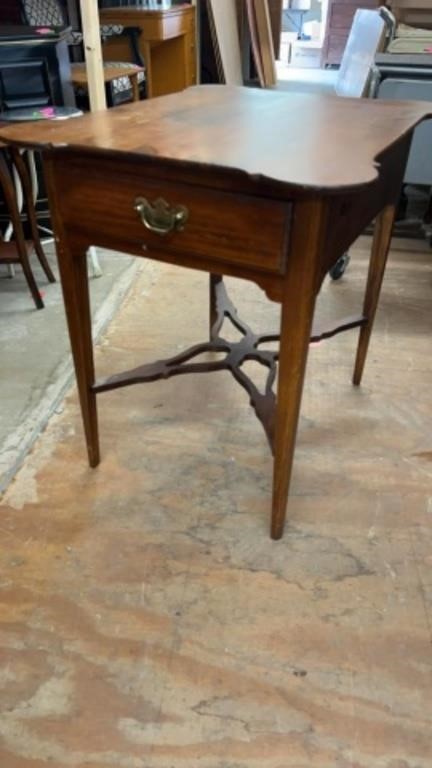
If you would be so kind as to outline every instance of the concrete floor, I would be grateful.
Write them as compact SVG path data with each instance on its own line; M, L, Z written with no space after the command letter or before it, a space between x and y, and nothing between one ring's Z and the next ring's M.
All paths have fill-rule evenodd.
M0 765L5 768L381 768L432 768L432 463L431 253L398 250L392 252L363 386L355 391L350 382L357 333L346 334L311 349L285 538L276 544L268 539L271 463L264 435L248 407L246 395L226 373L189 377L117 391L99 397L103 461L97 470L88 470L75 392L68 398L63 413L54 417L4 497L1 511L0 592ZM142 272L96 353L100 375L175 351L207 334L207 276L156 264L151 280ZM367 241L361 241L343 282L324 285L319 310L325 317L352 314L360 305L365 274ZM245 318L261 328L276 328L278 311L256 287L228 281Z
M302 68L291 67L279 61L277 64L277 78L279 88L289 91L334 94L338 73L338 69Z
M0 271L0 492L7 486L34 442L63 398L73 379L73 374L60 283L48 284L35 256L32 262L36 279L44 299L45 309L40 311L36 310L28 290L21 268L17 267L15 277L11 280L4 266ZM90 280L95 338L99 336L117 309L134 276L137 262L129 257L119 257L116 253L100 249L98 253L103 272L101 277ZM57 268L53 244L46 244L45 250L56 276Z

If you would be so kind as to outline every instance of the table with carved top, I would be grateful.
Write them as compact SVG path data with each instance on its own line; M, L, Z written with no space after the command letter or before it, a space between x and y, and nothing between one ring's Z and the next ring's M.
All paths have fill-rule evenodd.
M60 272L90 465L100 464L96 395L112 389L182 374L227 369L247 391L252 405L265 430L274 458L271 536L277 540L283 533L308 349L311 339L321 339L350 328L360 328L353 382L360 384L389 248L395 211L414 127L429 116L427 103L354 100L310 94L295 94L222 86L200 86L169 96L83 116L72 121L14 125L0 130L12 153L24 146L42 150L56 239ZM96 381L94 369L86 255L91 244L210 273L210 315L208 340L174 357ZM342 319L336 327L317 329L313 323L316 297L327 271L374 218L376 222L364 301L357 316ZM222 276L230 275L257 283L271 300L282 304L279 334L258 335L241 320L227 295ZM264 393L259 391L241 368L245 360L257 360L269 369ZM239 342L226 341L221 330L227 317L242 334ZM205 350L226 353L221 359L203 363L193 360ZM273 341L279 341L279 352L273 351Z

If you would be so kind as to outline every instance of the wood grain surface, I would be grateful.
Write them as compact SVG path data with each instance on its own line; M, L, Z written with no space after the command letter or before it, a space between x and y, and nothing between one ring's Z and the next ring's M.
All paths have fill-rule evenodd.
M0 136L3 140L29 146L45 147L66 145L89 150L95 149L144 155L160 159L164 158L192 166L217 167L279 182L314 189L338 189L366 185L377 178L377 160L381 152L431 114L431 108L424 102L399 102L340 99L314 94L291 94L228 86L198 86L181 93L88 115L65 122L49 122L24 124L1 128Z

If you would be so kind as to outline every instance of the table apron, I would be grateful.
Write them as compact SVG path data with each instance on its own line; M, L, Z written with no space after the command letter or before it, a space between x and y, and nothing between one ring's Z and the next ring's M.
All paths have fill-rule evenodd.
M106 247L209 271L249 271L278 275L285 274L293 204L289 202L151 177L145 163L111 164L109 174L103 158L89 159L84 162L69 156L58 156L51 162L54 205L69 243L77 242ZM171 217L177 211L185 212L182 222L163 234L158 233L158 210L166 208ZM143 200L153 215L150 220L137 209Z

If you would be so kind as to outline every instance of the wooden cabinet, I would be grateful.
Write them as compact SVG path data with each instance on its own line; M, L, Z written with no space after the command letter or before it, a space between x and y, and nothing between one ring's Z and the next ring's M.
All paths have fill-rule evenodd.
M103 9L100 13L101 24L135 27L140 30L139 45L146 69L147 91L148 98L180 91L196 83L195 8L187 3L164 10L150 10L136 6L124 7L120 6ZM103 46L103 55L105 60L116 61L131 61L129 43L120 37L109 37Z
M340 64L356 10L363 8L375 9L382 4L379 0L363 0L359 3L352 0L328 0L328 8L326 26L326 31L323 49L323 58L322 62L323 66L336 65Z

